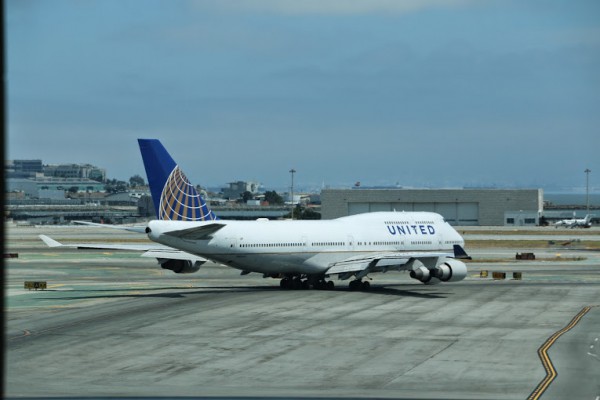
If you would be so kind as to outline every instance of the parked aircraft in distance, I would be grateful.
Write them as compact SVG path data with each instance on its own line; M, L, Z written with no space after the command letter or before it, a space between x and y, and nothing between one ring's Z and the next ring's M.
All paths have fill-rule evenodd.
M460 281L467 276L467 267L459 258L469 258L463 248L464 240L439 214L428 212L378 212L354 215L331 220L286 220L272 221L265 219L250 221L220 220L157 139L138 139L158 219L149 222L145 230L148 237L173 253L178 257L157 257L162 267L178 273L196 272L205 259L241 270L241 274L260 273L266 278L280 279L280 287L287 289L314 288L319 289L333 289L335 283L329 278L336 276L342 280L351 279L348 286L353 290L368 290L371 283L363 279L370 273L393 271L409 271L411 277L425 284Z
M591 220L594 214L588 214L582 219L573 218L571 219L566 219L558 221L553 225L557 228L559 227L574 228L587 228L591 227Z

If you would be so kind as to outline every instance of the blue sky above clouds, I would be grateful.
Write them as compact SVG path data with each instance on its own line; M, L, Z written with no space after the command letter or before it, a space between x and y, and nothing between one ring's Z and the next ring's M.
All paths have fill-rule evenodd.
M359 180L363 185L442 186L466 185L535 187L584 186L586 168L590 168L592 187L600 170L600 5L597 1L425 0L325 0L315 1L269 0L87 0L6 0L7 159L42 158L46 163L87 162L105 167L109 176L124 179L144 173L136 138L160 138L193 182L215 187L236 179L259 180L271 188L289 185L289 169L294 166L298 184L309 187L350 185Z

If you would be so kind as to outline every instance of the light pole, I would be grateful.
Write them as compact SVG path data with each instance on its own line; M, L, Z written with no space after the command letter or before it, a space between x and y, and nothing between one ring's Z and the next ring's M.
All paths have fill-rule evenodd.
M293 168L289 171L291 175L291 191L290 195L291 203L291 218L293 221L294 217L293 215L294 209L294 173L297 171Z
M591 171L589 168L585 168L587 169L584 171L586 174L586 214L589 214L589 175Z

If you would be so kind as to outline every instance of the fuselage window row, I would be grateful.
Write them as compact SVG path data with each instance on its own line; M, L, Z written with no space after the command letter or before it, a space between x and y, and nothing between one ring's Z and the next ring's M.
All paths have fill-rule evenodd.
M387 225L409 225L413 224L420 225L433 225L436 223L433 221L417 221L410 223L412 222L404 221L385 221L384 223Z
M258 244L240 244L239 247L244 248L252 248L285 247L299 247L306 246L306 244L300 243L262 243ZM399 246L404 245L404 241L377 241L373 242L356 242L356 246ZM348 246L347 242L313 242L310 246L317 247ZM432 244L432 241L411 241L410 243L414 245L421 244ZM452 241L446 241L446 244L455 244L458 242Z
M301 243L269 243L267 244L240 244L240 247L244 248L248 248L248 247L252 248L261 247L299 247L304 245Z

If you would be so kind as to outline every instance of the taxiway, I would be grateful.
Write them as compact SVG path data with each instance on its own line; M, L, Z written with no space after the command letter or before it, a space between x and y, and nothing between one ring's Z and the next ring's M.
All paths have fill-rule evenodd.
M477 262L477 258L501 257L528 250L525 242L522 248L475 248L466 281L427 287L401 273L374 274L371 292L349 292L346 283L338 283L335 291L284 291L277 282L255 274L240 276L238 271L209 263L196 274L180 275L158 269L156 262L133 253L48 249L36 236L43 233L64 241L109 240L140 241L135 235L86 227L7 227L6 251L19 252L19 258L6 260L6 360L5 395L11 397L36 396L239 396L403 398L434 398L522 399L530 396L547 375L537 351L556 333L564 329L584 307L591 307L579 322L553 342L546 352L558 374L538 397L544 399L569 397L595 400L600 394L600 361L598 357L600 325L600 252L550 247L535 250L537 257L555 258L558 249L563 257L584 258L577 261L523 261ZM480 269L490 271L523 272L523 280L495 280L478 278ZM47 280L48 291L27 291L22 287L25 280Z

